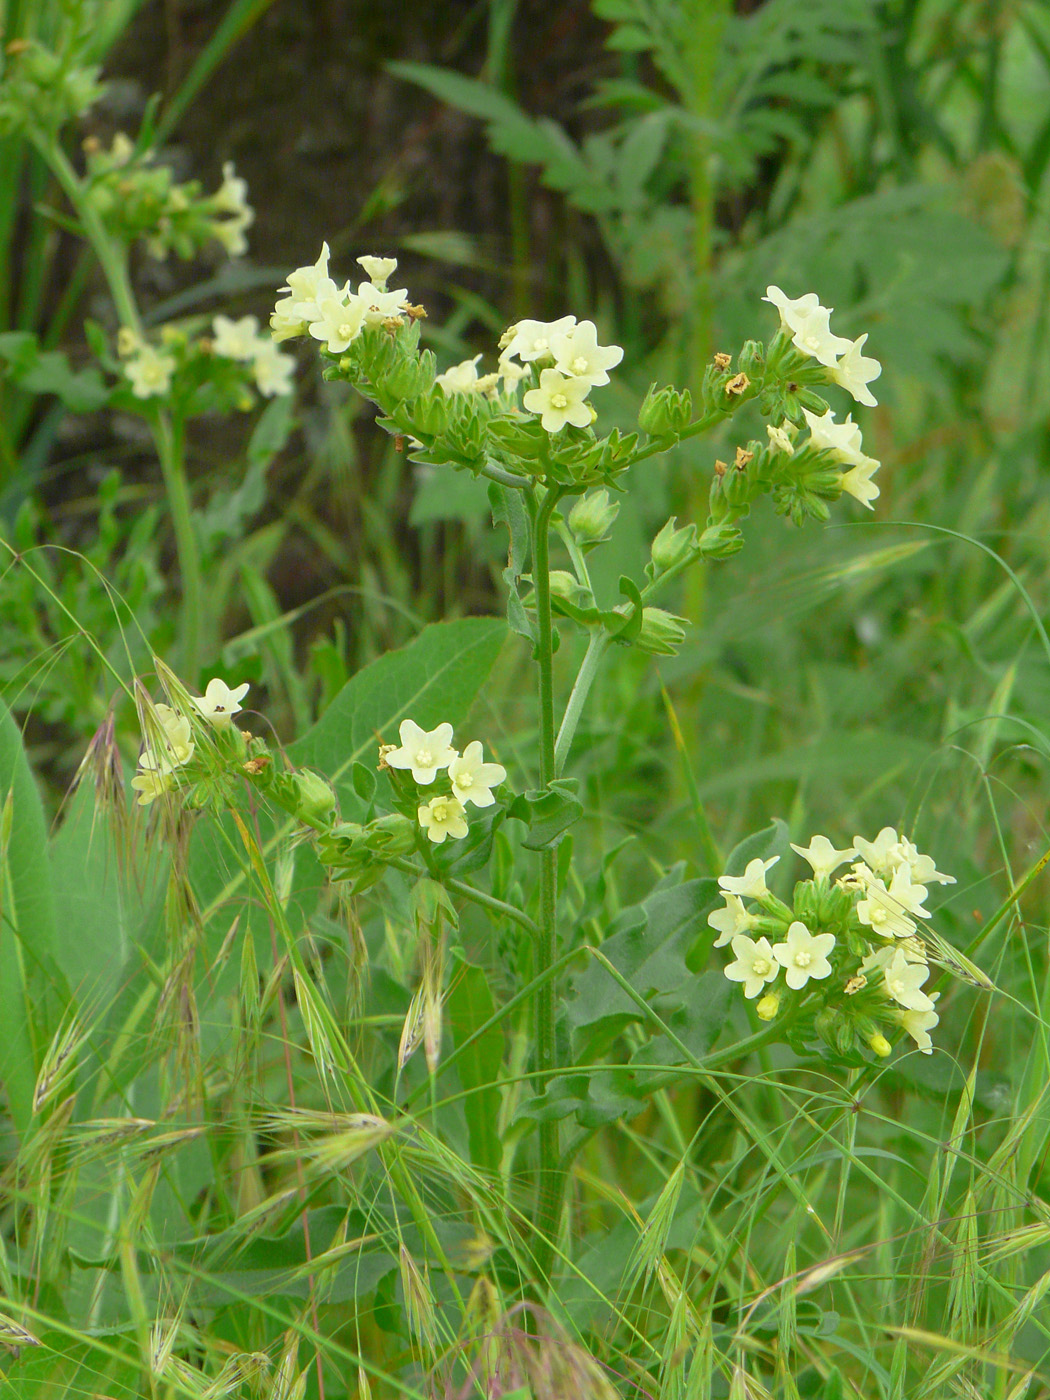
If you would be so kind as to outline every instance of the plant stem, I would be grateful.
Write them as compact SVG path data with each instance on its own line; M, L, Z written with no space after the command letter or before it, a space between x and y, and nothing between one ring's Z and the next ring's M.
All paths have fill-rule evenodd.
M537 620L537 656L539 675L540 726L540 785L545 788L556 776L553 677L553 631L549 570L549 541L550 521L561 492L552 484L534 512L532 554ZM558 1234L563 1174L559 1160L559 1131L557 1122L540 1122L536 1214L538 1236L537 1259L541 1280L548 1280ZM552 847L540 852L540 935L537 947L536 970L541 976L556 960L557 849ZM557 1067L555 1035L556 979L547 979L538 987L535 998L536 1060L540 1094L546 1089Z
M596 628L591 634L587 648L565 710L556 740L554 764L555 776L560 776L563 771L583 708L603 657L611 639L605 628Z
M192 520L184 467L182 423L159 410L147 418L154 437L174 526L182 592L182 626L183 650L179 662L188 678L194 678L198 663L201 611L201 565ZM103 272L121 324L141 336L141 319L128 275L126 250L111 236L59 142L37 136L32 138L73 208Z
M197 539L193 524L190 499L185 472L182 422L159 412L152 421L152 425L174 527L181 583L182 641L180 666L187 680L195 683L199 660L202 586L200 558Z

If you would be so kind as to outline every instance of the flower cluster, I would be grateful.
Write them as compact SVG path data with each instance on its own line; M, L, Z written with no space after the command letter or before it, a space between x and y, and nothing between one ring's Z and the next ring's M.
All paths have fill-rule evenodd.
M212 321L212 338L206 342L195 341L173 325L161 329L161 347L150 344L129 327L122 327L118 337L118 350L124 358L122 369L135 398L144 400L169 394L176 376L185 370L187 387L208 369L202 362L202 355L210 356L213 368L216 359L228 362L236 383L232 385L241 407L250 407L251 395L245 397L245 370L251 377L251 382L263 397L285 396L292 392L291 378L295 365L294 357L280 351L269 335L259 333L258 318L248 315L236 320L218 314Z
M844 466L837 483L842 492L849 494L870 509L881 491L871 478L880 466L879 460L865 454L861 449L861 429L848 414L843 424L835 423L835 412L830 409L819 415L803 407L801 411L809 428L809 436L804 443L796 442L796 428L788 419L778 426L768 425L769 451L793 456L805 448L824 455L834 463Z
M794 997L789 1012L793 1020L809 1013L814 1031L840 1052L849 1052L858 1036L879 1056L891 1052L881 1024L903 1028L924 1053L933 1053L929 1031L939 1023L935 1003L939 994L922 990L929 976L928 948L918 933L917 920L930 917L924 905L930 883L953 884L955 879L938 871L932 858L919 852L912 842L887 826L871 842L858 836L849 848L836 849L824 835L814 836L807 847L791 846L812 868L812 879L797 883L791 907L783 903L767 888L766 873L780 858L751 859L742 875L719 877L725 906L709 914L708 922L719 934L714 947L731 946L734 959L725 969L726 978L742 984L745 998L756 999L756 1012L764 1021L776 1018L783 999L775 987L783 970L786 987L797 994L819 982L819 998L806 1004ZM850 872L832 881L835 872L851 861Z
M384 745L380 749L381 767L409 772L417 787L431 787L439 772L447 770L450 791L432 797L417 807L418 821L432 843L441 845L447 838L460 839L468 834L466 811L468 803L480 808L492 807L496 800L493 790L507 778L503 765L484 762L482 743L476 740L469 743L461 754L452 746L453 726L446 722L427 732L407 718L399 726L400 746Z
M132 788L137 791L139 805L148 805L156 798L173 788L175 772L190 763L195 751L191 718L166 704L150 704L143 709L144 744L138 762L138 771L131 781ZM229 729L232 716L241 710L241 702L249 690L248 682L232 689L221 678L214 678L208 683L203 696L189 698L197 716L218 730Z
M594 409L586 400L591 388L609 383L608 370L621 363L624 351L618 346L599 346L595 324L588 320L577 322L575 316L567 315L551 323L524 319L507 329L499 342L501 375L522 378L531 368L539 371L539 384L524 394L522 402L526 412L539 415L542 428L550 434L559 432L568 424L581 428L589 428L596 416Z
M231 258L247 253L246 231L256 218L247 198L247 182L236 174L232 161L223 164L221 186L210 196L203 194L198 181L175 183L170 168L153 164L154 152L139 149L126 134L118 131L108 151L93 137L85 144L89 198L108 228L128 243L141 239L152 257L163 261L173 252L183 260L195 256L208 242L219 242Z
M765 300L776 306L780 314L782 331L790 335L792 344L804 355L814 359L828 370L830 380L846 389L857 402L874 407L877 401L866 386L881 374L881 365L877 360L863 355L862 350L868 338L867 332L854 341L831 334L829 321L833 308L822 307L816 293L807 293L796 299L791 299L776 285L767 286Z
M287 286L281 289L270 323L273 340L278 341L308 335L320 342L331 355L342 355L366 326L396 326L402 324L407 308L407 289L388 290L387 283L397 266L397 259L366 255L357 259L368 279L359 283L357 291L351 291L349 279L341 288L329 275L330 246L325 241L318 259L313 265L298 268L288 275Z

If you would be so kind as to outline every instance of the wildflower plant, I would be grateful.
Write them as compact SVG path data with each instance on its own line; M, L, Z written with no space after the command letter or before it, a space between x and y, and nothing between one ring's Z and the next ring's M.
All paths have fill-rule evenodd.
M685 568L729 558L743 546L742 522L763 495L792 522L825 518L843 494L871 508L878 462L862 452L861 429L848 418L840 424L820 391L833 384L867 404L879 364L830 330L830 313L811 292L794 299L768 288L781 319L768 344L748 340L736 357L719 352L707 367L695 407L689 391L652 386L639 407L637 431L599 430L601 392L622 362L622 348L603 342L594 323L569 313L551 322L519 320L500 337L491 370L480 355L439 373L434 353L419 343L426 312L397 281L396 259L361 255L357 277L339 277L325 243L316 260L289 273L269 322L275 344L297 339L314 346L327 379L348 384L377 407L378 421L410 459L433 470L465 472L488 483L494 522L508 529L507 622L529 645L537 676L539 727L536 773L531 779L492 757L492 737L458 733L448 714L407 713L378 733L374 765L354 768L355 817L342 817L339 778L285 763L260 734L235 727L244 690L216 677L180 707L155 706L134 782L141 802L215 803L235 777L303 826L330 877L360 896L396 872L430 909L424 925L443 929L462 903L473 904L525 940L533 988L536 1271L547 1278L562 1221L566 1165L561 1123L577 1100L564 1097L592 1051L566 1061L555 1027L566 1013L564 968L586 950L560 923L559 862L582 808L568 763L588 693L611 645L673 655L685 636L686 621L656 604ZM694 883L689 924L695 940L707 925L732 955L723 972L757 1014L750 1038L699 1060L683 1046L679 1065L708 1066L780 1038L803 1054L832 1053L841 1064L876 1063L900 1032L928 1053L937 1016L927 948L918 931L929 883L952 881L908 841L887 827L874 840L836 849L823 835L795 848L813 870L787 904L770 887L780 856L752 855L739 873ZM654 537L643 578L620 577L620 601L608 606L595 594L587 558L606 542L631 473L651 456L730 421L746 403L768 420L764 439L739 444L733 463L713 462L708 520L681 525L672 517ZM431 1073L438 1073L445 937L442 930L404 1024L398 1070L424 1040ZM620 973L614 936L576 980L569 1016L579 1018L598 977L605 989L638 1004L645 991ZM492 889L479 875L509 831L518 832L518 859L538 865L535 879L523 872L513 900L505 876ZM587 639L578 673L565 700L555 692L555 621ZM707 1046L717 1037L731 1005L710 978L695 985ZM216 325L216 348L245 364L258 352L254 323ZM592 1107L578 1113L592 1127L609 1118ZM552 546L562 549L567 567L552 567ZM647 909L651 937L658 937L659 919Z

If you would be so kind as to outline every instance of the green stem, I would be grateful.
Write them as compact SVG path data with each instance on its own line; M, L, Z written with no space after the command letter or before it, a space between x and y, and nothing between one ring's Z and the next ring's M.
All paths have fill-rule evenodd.
M565 710L556 740L554 762L555 776L560 776L564 769L582 711L601 662L611 640L608 633L601 627L591 633L587 648Z
M141 320L131 288L124 250L111 237L97 211L87 196L85 187L58 142L35 134L30 138L51 170L74 210L101 266L121 323L140 335Z
M201 615L201 567L185 474L182 424L160 411L149 416L174 526L182 591L182 624L183 650L180 663L188 678L194 677L197 670ZM141 319L131 286L125 248L110 235L89 196L84 182L80 179L58 141L37 135L31 137L71 204L103 272L121 324L142 335Z
M540 785L545 788L556 776L553 674L553 624L551 607L549 549L550 520L561 494L558 487L551 485L534 513L532 554L537 621L537 656L539 675L540 727ZM541 1280L548 1280L557 1239L562 1195L558 1123L551 1121L540 1122L536 1216L538 1237L537 1260ZM537 947L536 970L541 976L556 960L557 849L551 848L540 851L540 934ZM536 1063L541 1094L557 1069L555 1034L556 980L546 978L537 989L535 1000Z
M160 411L153 420L152 425L174 527L182 591L182 646L180 660L181 668L188 681L195 681L199 660L202 588L201 565L197 539L193 524L189 492L185 473L183 424Z

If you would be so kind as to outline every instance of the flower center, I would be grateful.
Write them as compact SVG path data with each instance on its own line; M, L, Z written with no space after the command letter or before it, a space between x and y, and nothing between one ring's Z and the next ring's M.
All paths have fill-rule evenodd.
M811 962L811 954L807 951L803 950L796 953L793 960L795 965L800 968L805 968L809 966Z
M463 788L471 788L473 781L471 773L463 773L458 775L455 781L457 786Z
M762 957L754 958L752 968L754 975L761 977L767 976L771 969L771 964L768 958Z
M435 802L432 810L434 819L440 823L446 821L448 816L447 805L447 799L442 798Z
M886 922L888 918L888 911L880 906L877 905L871 909L870 916L872 926L880 926Z
M575 376L583 375L586 371L588 367L588 363L587 358L581 355L576 357L572 362L572 369Z
M899 978L894 978L889 983L889 988L891 995L894 999L899 999L905 989L903 981Z
M429 768L434 766L432 754L429 749L423 748L416 753L416 766L420 768Z
M338 328L339 337L345 339L350 339L352 336L352 330L349 323L342 323Z
M552 395L551 402L552 406L557 409L564 409L567 405L568 401L566 396L562 393L557 393Z
M545 338L541 337L534 340L532 344L532 349L537 352L542 352L548 349L549 341Z

